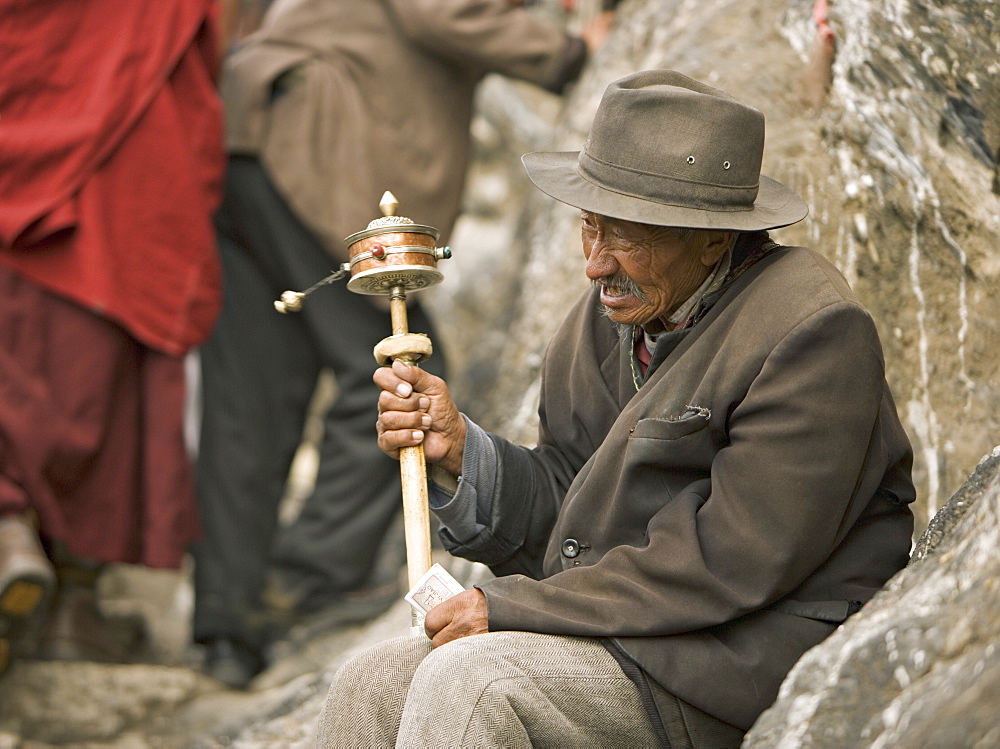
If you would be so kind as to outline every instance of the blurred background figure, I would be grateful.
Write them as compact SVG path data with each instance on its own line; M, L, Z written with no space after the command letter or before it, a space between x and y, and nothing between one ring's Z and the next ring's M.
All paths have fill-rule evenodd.
M374 427L378 393L372 382L373 346L392 331L381 298L358 296L338 282L311 296L298 315L278 315L272 303L284 290L308 288L348 258L343 239L377 217L382 192L390 189L400 201L399 214L438 228L445 244L459 212L470 148L469 127L477 84L492 71L559 92L579 74L589 51L602 43L611 26L611 13L598 15L577 37L543 21L511 0L278 0L269 7L258 30L236 45L226 62L222 81L230 159L223 204L217 218L225 281L225 298L218 326L201 353L204 406L197 483L205 533L195 552L194 640L205 645L205 671L233 687L243 687L265 664L265 651L277 621L287 626L305 616L322 616L327 626L360 622L378 614L399 598L402 536L388 530L400 511L399 467L377 448ZM292 523L278 524L279 506L319 374L326 369L335 375L336 395L325 417L315 488ZM418 299L409 312L410 330L436 335ZM439 351L425 366L440 374L444 359Z
M220 304L220 273L211 217L217 206L223 171L221 104L215 91L217 6L213 0L164 0L154 3L114 3L103 0L3 0L0 30L0 359L0 671L7 669L11 655L123 662L132 655L143 634L136 620L111 620L101 610L94 586L107 563L122 562L176 569L198 530L192 471L183 438L184 356L209 334Z

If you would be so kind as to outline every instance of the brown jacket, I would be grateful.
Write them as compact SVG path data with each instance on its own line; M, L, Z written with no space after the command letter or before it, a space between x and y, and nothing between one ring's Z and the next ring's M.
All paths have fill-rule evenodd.
M384 190L391 190L400 201L400 214L440 229L445 241L459 212L470 143L469 131L475 86L487 72L498 72L557 90L579 68L584 52L583 43L504 0L275 0L258 31L227 58L221 86L227 112L229 151L233 153L258 155L276 186L298 215L340 261L348 257L343 239L379 215L378 204Z
M488 599L490 629L608 637L659 686L744 731L775 698L780 683L796 660L871 596L906 563L912 530L911 451L884 378L884 364L875 324L829 261L805 248L776 247L723 289L717 301L691 329L661 335L645 382L636 393L630 365L630 348L600 311L595 289L572 310L547 353L543 381L539 446L531 452L493 436L500 460L488 529L452 552L486 562L501 576L480 586Z

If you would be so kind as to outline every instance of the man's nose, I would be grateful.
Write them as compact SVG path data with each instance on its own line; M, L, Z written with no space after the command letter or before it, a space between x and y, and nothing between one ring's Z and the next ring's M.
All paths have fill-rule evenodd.
M607 252L599 240L592 243L585 267L585 272L589 280L597 280L612 275L618 271L618 265L611 253Z

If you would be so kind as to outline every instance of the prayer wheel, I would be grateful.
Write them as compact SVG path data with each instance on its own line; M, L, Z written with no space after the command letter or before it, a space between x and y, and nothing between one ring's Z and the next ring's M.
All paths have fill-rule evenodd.
M342 278L349 273L348 289L355 293L388 296L392 322L392 335L379 342L374 349L375 360L381 365L396 359L415 366L432 354L431 340L425 334L408 332L406 293L434 286L444 278L436 266L437 261L451 257L450 247L437 247L438 230L395 215L399 202L387 190L379 205L383 216L370 222L366 228L345 238L350 258L340 269L303 292L285 291L274 305L282 313L299 311L306 296L320 287ZM422 445L400 449L400 464L408 578L411 589L432 565L426 464Z
M450 247L437 248L438 230L395 215L398 204L392 194L387 192L383 196L380 206L384 216L370 222L367 228L345 238L350 254L349 268L351 276L347 287L356 293L390 295L394 288L401 287L405 291L415 291L435 285L444 278L436 266L438 260L450 257Z

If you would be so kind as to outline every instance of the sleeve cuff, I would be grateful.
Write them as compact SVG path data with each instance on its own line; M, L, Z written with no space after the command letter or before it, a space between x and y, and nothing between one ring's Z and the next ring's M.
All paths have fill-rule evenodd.
M429 496L430 509L434 511L448 535L460 543L466 543L482 533L489 523L495 486L498 461L496 447L486 432L463 415L466 421L467 431L463 457L463 475L457 478L443 469L431 470L428 475L431 481Z

